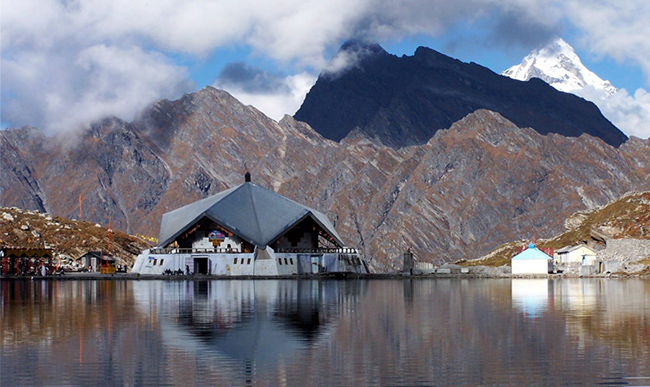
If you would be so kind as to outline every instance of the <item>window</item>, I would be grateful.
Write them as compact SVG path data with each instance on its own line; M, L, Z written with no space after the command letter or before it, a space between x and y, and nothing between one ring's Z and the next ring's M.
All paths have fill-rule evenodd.
M290 264L293 265L294 264L293 259L294 258L290 258Z
M236 256L234 259L234 264L237 264L238 263L238 259Z
M282 265L282 258L278 258L279 265Z
M162 266L164 261L164 259L161 259L159 265Z
M155 266L157 262L157 259L154 259L153 262L153 266Z
M248 258L247 263L249 266L251 263L251 258Z
M285 257L284 259L285 265L288 265L288 259Z

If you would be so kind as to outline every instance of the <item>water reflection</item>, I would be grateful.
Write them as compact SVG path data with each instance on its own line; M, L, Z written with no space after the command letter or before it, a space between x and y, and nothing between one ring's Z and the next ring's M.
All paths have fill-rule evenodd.
M336 319L342 298L358 299L366 282L324 281L175 281L169 282L147 283L143 282L134 284L135 299L143 313L149 313L153 309L161 317L159 322L164 343L175 350L194 356L199 355L217 358L223 356L246 365L246 369L267 363L274 363L298 350L306 348L328 332L328 328Z
M51 383L69 385L140 384L211 385L240 384L273 385L329 385L568 384L650 384L650 345L650 280L460 280L456 279L412 280L344 281L14 281L0 282L0 385L38 385Z
M549 279L512 279L512 304L514 309L523 313L527 316L533 318L542 314L548 309L549 301Z

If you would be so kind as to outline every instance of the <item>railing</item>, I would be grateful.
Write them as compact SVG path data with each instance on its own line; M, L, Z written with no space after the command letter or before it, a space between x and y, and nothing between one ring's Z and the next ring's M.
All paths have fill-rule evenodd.
M433 270L435 269L435 265L433 263L427 262L422 262L416 261L415 260L413 269L424 270Z
M243 253L239 249L225 248L150 248L150 254L208 254L212 253L229 254L239 254ZM360 254L356 248L349 248L344 248L281 248L274 251L277 253L292 253L315 254L331 253L346 254Z
M208 254L212 253L231 254L241 254L241 251L239 249L225 248L152 248L150 250L150 254Z
M315 248L317 249L309 248L280 248L276 250L276 253L294 253L317 254L329 253L350 254L359 254L357 248Z

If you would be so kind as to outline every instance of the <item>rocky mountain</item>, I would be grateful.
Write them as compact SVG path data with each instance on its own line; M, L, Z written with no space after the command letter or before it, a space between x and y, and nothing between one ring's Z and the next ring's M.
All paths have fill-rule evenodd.
M557 38L544 47L534 50L522 60L520 64L511 67L503 72L502 75L522 81L527 81L533 78L540 78L558 90L571 93L587 88L599 91L603 98L609 98L618 91L610 82L602 79L584 66L572 47L561 38Z
M309 92L294 118L307 123L326 138L339 141L351 133L360 132L385 144L397 148L405 146L425 144L438 130L450 127L455 122L482 108L496 112L519 127L531 127L541 134L556 133L576 138L584 133L600 138L610 145L619 146L628 138L604 117L594 104L574 95L560 92L537 78L523 82L499 75L475 63L464 63L427 48L419 47L413 56L398 57L389 54L377 45L354 42L343 46Z
M599 260L624 262L634 265L629 268L638 274L650 274L650 192L629 192L622 197L601 206L587 210L576 212L566 219L564 232L549 239L537 239L536 246L555 250L571 246L586 245L596 252ZM465 265L484 265L495 266L510 265L510 259L531 241L529 240L510 241L478 259L464 262Z
M74 136L46 137L35 127L0 131L0 205L34 209L66 218L79 218L79 194L83 199L83 219L105 225L112 216L114 228L133 234L157 235L162 213L241 183L246 170L251 171L254 182L326 213L348 244L362 248L375 271L383 271L401 267L400 254L407 248L413 248L419 260L437 262L478 257L504 242L535 236L540 238L556 234L571 213L601 205L631 190L650 190L650 141L632 138L616 148L593 136L566 137L558 134L543 135L529 128L520 128L495 111L477 110L447 128L439 131L424 144L396 149L383 144L359 130L338 143L324 138L306 124L287 116L280 122L273 121L254 108L241 103L225 92L209 87L175 101L161 101L145 111L130 124L111 117Z

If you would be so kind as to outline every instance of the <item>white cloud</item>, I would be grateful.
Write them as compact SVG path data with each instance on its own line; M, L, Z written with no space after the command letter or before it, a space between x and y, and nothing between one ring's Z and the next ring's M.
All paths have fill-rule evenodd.
M160 54L144 52L140 47L123 47L96 45L59 55L49 51L23 51L10 58L2 58L3 87L12 92L5 97L3 89L3 121L23 123L39 127L50 133L75 130L101 118L114 115L130 121L136 113L162 96L178 96L184 91L192 90L194 86L189 82L184 69L172 64Z
M624 89L620 89L609 98L606 91L602 89L597 89L592 86L588 86L582 89L568 91L596 104L603 115L628 136L633 136L646 139L650 137L650 94L645 90L641 88L637 89L635 93L631 95Z
M622 2L583 0L438 0L427 1L413 0L376 1L366 0L294 0L272 1L234 0L160 0L147 2L127 0L23 0L3 2L0 24L2 50L2 121L15 126L30 124L53 130L62 130L87 123L109 113L128 120L135 111L159 98L172 98L189 89L187 69L172 60L181 55L189 62L209 57L217 48L250 47L255 55L285 66L298 79L314 79L308 73L317 74L327 62L327 55L343 41L352 38L397 39L418 34L437 37L460 23L471 24L490 19L491 34L477 37L506 45L530 43L560 31L566 23L577 28L594 54L637 63L650 75L650 23L646 22L650 6L645 0L629 0ZM292 85L272 102L265 93L231 91L245 102L253 104L277 118L277 111L292 112L305 95L297 97L292 92L308 89L287 78L287 85ZM638 105L645 106L646 94L633 97Z
M334 78L338 76L346 70L352 67L356 67L364 58L373 54L373 50L367 45L357 45L344 50L339 51L327 64L322 70L322 74L330 78Z
M276 79L277 84L275 88L262 91L252 90L246 87L246 83L220 83L218 79L213 86L226 90L241 102L247 105L251 105L263 112L268 116L278 121L286 114L294 114L298 109L304 100L307 93L316 80L314 76L308 73L304 72L298 74Z
M634 136L645 139L650 137L650 94L645 90L639 87L633 95L629 95L625 89L620 90L609 99L596 102L604 115L615 125L629 136Z
M323 54L327 47L352 34L349 30L355 19L361 16L368 3L361 1L350 4L346 0L323 1L292 0L283 2L183 0L163 0L152 2L135 2L127 0L62 1L50 0L26 0L3 4L1 16L2 42L2 122L13 126L34 125L51 132L73 129L109 114L129 120L135 112L159 98L175 98L188 89L187 70L171 61L176 53L198 59L206 57L219 47L248 44L258 54L286 63L292 62L318 70L325 62ZM273 101L267 95L263 97L232 91L246 102L254 103L277 118L277 110L296 110L308 88L300 85L306 73L299 70L298 74L286 80L289 89ZM301 90L302 95L296 97L295 90Z
M143 43L120 36L119 40L114 40L100 28L98 23L110 2L87 2L97 4L95 8L84 7L87 3L25 0L3 5L2 22L2 122L16 126L29 125L40 127L50 133L74 130L107 116L116 116L126 120L132 119L134 114L159 98L180 96L181 92L193 90L194 86L189 82L186 69L173 63L162 54L153 50L149 52L130 42Z
M613 58L618 62L631 61L640 65L646 75L647 79L650 80L650 30L650 24L647 19L650 15L650 2L644 0L608 1L600 0L596 1L590 0L569 0L566 4L567 17L581 32L582 43L593 53L598 56L607 56Z

